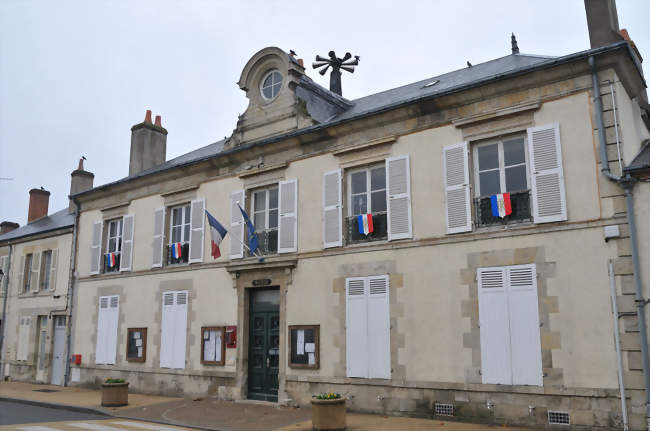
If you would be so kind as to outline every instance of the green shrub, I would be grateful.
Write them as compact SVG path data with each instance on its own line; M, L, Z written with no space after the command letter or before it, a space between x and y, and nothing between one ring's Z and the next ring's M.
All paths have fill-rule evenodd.
M111 383L124 383L125 381L124 379L120 378L106 378L104 383L110 384Z

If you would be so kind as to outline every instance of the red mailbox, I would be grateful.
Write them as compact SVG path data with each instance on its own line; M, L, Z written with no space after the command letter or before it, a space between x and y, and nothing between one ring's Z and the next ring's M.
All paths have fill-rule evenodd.
M81 364L82 356L81 354L73 354L70 359L70 361L72 364L79 365Z
M236 348L237 332L237 327L235 326L226 326L225 334L226 340L226 347L229 348Z

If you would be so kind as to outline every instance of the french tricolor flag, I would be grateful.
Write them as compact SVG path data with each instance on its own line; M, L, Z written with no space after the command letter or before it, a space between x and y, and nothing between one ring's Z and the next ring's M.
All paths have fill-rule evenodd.
M182 246L180 242L177 242L172 244L172 257L175 259L180 259L182 256Z
M109 254L108 252L108 264L109 268L111 268L115 267L116 263L116 255L114 252L110 252Z
M512 214L511 202L509 193L504 193L502 194L496 194L491 196L491 202L492 214L493 216L503 218L508 215Z
M357 216L358 223L359 233L363 235L367 235L373 232L374 230L372 216L372 214L364 214Z
M212 240L211 255L215 259L221 256L219 246L221 242L226 235L227 231L207 210L205 211L209 222Z

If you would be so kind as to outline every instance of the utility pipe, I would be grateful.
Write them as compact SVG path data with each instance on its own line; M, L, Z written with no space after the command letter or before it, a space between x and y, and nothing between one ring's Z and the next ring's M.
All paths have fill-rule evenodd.
M588 61L592 75L592 82L596 112L596 120L599 138L602 173L610 180L615 182L624 190L625 196L627 216L630 233L631 248L634 272L635 302L637 309L637 315L642 357L646 404L646 415L647 429L650 431L650 359L648 355L648 343L645 313L645 307L647 303L643 296L640 270L639 255L637 240L636 225L634 213L633 188L635 181L629 174L618 176L611 173L607 156L606 141L603 120L603 112L600 88L594 56L590 55Z
M77 242L80 211L80 205L76 198L72 198L75 205L75 216L74 220L72 240L69 270L69 276L68 291L66 301L66 308L68 308L66 326L66 346L65 353L66 363L64 375L64 386L68 386L70 374L70 357L73 309L73 298L75 279Z
M619 322L619 317L616 298L617 296L616 290L614 270L612 261L610 260L609 265L610 291L613 313L615 344L617 356L618 375L619 387L621 399L621 406L622 410L624 431L628 431L629 429L625 390L623 377L622 354L620 345Z
M6 273L2 276L2 280L0 284L0 289L4 292L3 301L3 310L2 319L0 322L0 376L2 381L4 381L5 358L4 343L6 328L7 305L9 293L8 285L12 259L13 249L13 245L9 245L9 251L7 269Z

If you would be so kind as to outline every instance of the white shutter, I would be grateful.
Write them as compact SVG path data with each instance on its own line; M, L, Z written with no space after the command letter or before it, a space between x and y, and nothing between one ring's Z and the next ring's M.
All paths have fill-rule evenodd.
M468 149L466 141L461 143L443 147L443 173L445 185L446 221L447 234L472 231L471 213L471 202L469 180L468 155Z
M106 339L107 343L106 352L106 364L115 364L116 360L119 313L119 295L109 296L109 307L107 311Z
M507 268L508 280L508 295L510 326L510 338L512 365L512 384L519 385L535 385L542 386L543 382L539 321L538 300L536 282L536 266L532 265L526 265L512 266Z
M342 219L341 190L341 170L329 171L323 175L323 238L324 248L337 247L342 245Z
M392 240L408 238L412 238L411 196L410 189L410 166L409 155L404 156L392 157L386 159L386 184L388 219L388 240Z
M174 339L175 307L175 291L163 292L162 305L161 338L160 341L160 367L167 368L173 368Z
M154 218L152 248L152 267L162 267L163 262L164 238L165 207L154 210Z
M28 360L29 346L29 336L31 324L31 317L27 316L21 318L20 320L17 355L15 359L24 361Z
M107 338L109 321L109 305L110 297L106 296L99 297L96 345L95 364L107 364L107 350L108 342Z
M133 248L134 228L134 215L128 214L123 217L122 230L122 244L120 260L120 271L131 271L132 269Z
M32 274L31 279L30 290L33 292L38 292L40 289L40 265L42 252L35 252L32 257L31 268Z
M90 250L90 268L89 275L99 274L101 266L101 244L103 223L102 221L98 221L93 223L92 240Z
M50 276L49 285L49 289L52 290L56 290L57 267L58 257L58 249L53 249L51 252Z
M506 284L506 270L502 267L491 267L477 269L479 309L482 383L487 384L512 384L509 324Z
M204 241L205 201L204 199L191 201L190 231L189 254L189 263L199 263L203 262L204 248Z
M368 310L367 303L368 279L364 277L346 278L346 368L348 377L357 377L368 378Z
M368 377L372 378L391 379L390 345L390 322L389 299L389 279L388 275L368 276L368 286L369 288L367 313L368 317Z
M528 143L531 168L531 180L533 211L533 217L534 223L543 223L567 220L567 215L559 127L558 123L528 129Z
M237 205L237 201L244 209L245 201L245 193L243 189L232 193L231 198L230 210L231 214L230 241L230 259L243 258L244 252L243 242L244 240L244 221L240 210Z
M25 255L22 255L20 259L19 271L17 279L18 281L17 291L20 295L20 293L24 293L24 285L25 263Z
M278 234L279 240L278 249L278 253L297 252L297 224L298 202L298 192L297 179L286 180L279 182L279 209Z
M172 368L181 369L185 369L186 345L188 299L188 291L180 291L176 293L176 300L174 308L174 336L173 359Z

